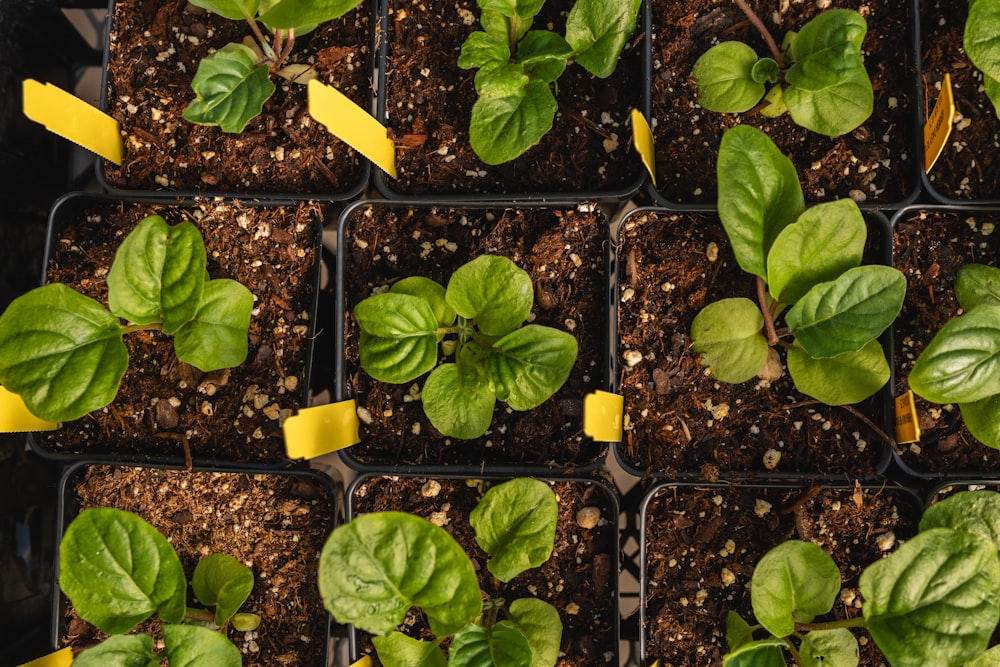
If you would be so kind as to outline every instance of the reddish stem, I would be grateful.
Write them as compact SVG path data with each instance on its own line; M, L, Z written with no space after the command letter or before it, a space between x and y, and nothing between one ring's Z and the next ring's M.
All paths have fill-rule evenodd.
M767 334L768 343L771 347L778 343L779 339L775 329L773 316L771 310L768 306L764 280L760 276L756 276L756 281L757 295L761 312L763 317Z
M779 48L771 35L761 20L748 5L745 0L734 0L750 21L763 37L780 69L784 69L785 66Z

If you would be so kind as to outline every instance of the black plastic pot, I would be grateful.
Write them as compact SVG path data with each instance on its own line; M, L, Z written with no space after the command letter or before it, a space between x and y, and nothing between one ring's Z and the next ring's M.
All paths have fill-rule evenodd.
M43 284L49 282L50 263L59 251L70 247L60 242L60 234L67 229L97 229L108 220L88 219L88 212L124 211L133 214L136 219L152 213L165 214L169 223L174 224L180 219L195 219L203 214L202 205L229 217L219 223L237 225L239 210L262 210L268 207L280 208L301 218L295 225L302 225L297 239L308 239L308 246L296 248L296 237L286 231L288 241L280 246L260 239L260 254L244 257L246 265L262 260L258 280L267 281L291 281L287 267L297 250L312 256L311 265L298 274L303 289L309 289L302 302L309 319L301 324L307 328L301 335L302 378L298 388L278 391L277 383L285 378L279 374L274 350L266 351L251 343L246 364L269 363L274 366L272 387L265 387L266 392L297 397L295 408L307 407L319 287L321 222L305 204L280 200L242 200L122 199L114 196L72 193L58 200L51 210L42 279ZM177 464L185 461L177 436L164 440L154 434L172 430L161 425L147 428L144 443L129 440L127 448L114 447L105 441L83 451L74 451L58 445L59 434L69 429L86 427L86 418L64 425L53 434L34 433L29 436L30 445L41 455L64 463L82 458L95 460ZM192 447L191 454L198 465L234 464L270 468L287 464L283 449L271 444L272 454L258 444L256 448L233 460ZM173 395L183 395L186 389L187 409L201 411L205 423L209 423L203 404L204 399L221 400L224 394L207 394L181 382L178 386L163 388ZM298 322L288 321L278 305L257 303L254 308L262 313L251 317L263 317L262 307L291 329ZM237 249L226 249L215 258L209 250L209 271L217 263L237 261ZM233 394L228 400L240 402L251 385L235 388L239 380L234 377L232 388L222 389L228 380L216 390ZM248 239L255 233L271 235L282 230L247 229L245 235ZM117 248L124 236L120 231L117 237L112 229L113 238L103 242ZM273 422L270 438L282 436L277 421ZM280 248L281 258L275 261L277 249L265 254L265 245ZM99 282L103 279L95 270L90 282ZM248 285L262 294L266 286ZM149 413L146 423L159 424ZM142 366L134 357L129 367ZM249 442L260 443L262 439L255 439L246 434ZM279 357L294 350L277 351ZM211 416L217 419L219 413L213 408ZM211 234L204 234L210 248ZM213 433L209 425L204 432ZM268 326L280 324L277 320Z
M619 637L618 584L619 561L618 532L619 501L615 491L601 479L568 478L540 478L553 485L563 485L585 489L581 506L595 506L601 509L601 522L593 529L582 529L574 522L579 507L566 508L561 504L558 535L563 532L605 531L595 539L609 544L607 551L592 552L584 548L584 540L580 538L576 554L576 573L582 581L574 586L570 579L575 574L563 569L556 576L564 580L566 588L578 588L581 596L592 596L587 599L607 602L608 606L602 627L613 647L614 655L611 659L589 654L577 645L566 647L568 619L573 615L559 608L564 626L562 654L572 653L576 664L618 664ZM453 533L467 525L468 513L485 491L479 481L494 484L509 480L511 476L492 476L434 475L427 477L415 475L386 476L373 473L359 475L350 485L346 495L346 516L348 521L370 510L362 511L358 508L375 494L366 492L364 500L358 490L372 483L379 492L376 497L394 506L388 509L413 512L412 497L420 497L420 488L414 494L393 494L392 487L402 481L421 485L429 479L437 480L442 486L453 485L441 491L452 503L443 512L449 517L445 529ZM351 662L362 657L361 637L363 633L352 626L348 626ZM548 601L545 591L538 591L537 596ZM549 580L549 591L560 582ZM607 586L603 591L594 590L595 586ZM514 578L509 586L516 587L518 579ZM606 567L608 576L601 575ZM583 640L595 640L590 635Z

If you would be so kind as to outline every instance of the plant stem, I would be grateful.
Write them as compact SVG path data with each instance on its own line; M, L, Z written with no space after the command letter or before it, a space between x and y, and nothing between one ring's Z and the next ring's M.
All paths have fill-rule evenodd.
M191 608L186 608L184 616L188 619L211 623L215 624L215 615L212 613L206 610Z
M282 48L281 48L274 67L280 69L288 57L293 47L295 39L294 28L287 29L287 38ZM282 30L276 30L276 40L278 39L277 35L282 34Z
M275 54L268 40L265 38L255 20L251 17L247 17L246 19L259 43L264 53L268 58L273 60L275 58Z
M801 659L797 648L793 642L787 637L785 637L784 640L786 644L786 648L792 656L795 665L801 665Z
M155 323L142 325L136 324L128 325L122 328L122 333L125 334L137 331L158 331L162 330L162 323Z
M760 276L756 276L756 281L757 295L761 312L764 320L768 343L771 346L776 345L779 339L775 330L773 318L767 300L764 280Z
M866 627L866 619L862 616L851 618L838 620L812 623L795 623L795 629L801 631L807 631L826 630L842 628L862 627Z
M748 5L745 0L734 0L750 21L763 37L780 69L784 69L785 67L780 50L773 38L761 20Z

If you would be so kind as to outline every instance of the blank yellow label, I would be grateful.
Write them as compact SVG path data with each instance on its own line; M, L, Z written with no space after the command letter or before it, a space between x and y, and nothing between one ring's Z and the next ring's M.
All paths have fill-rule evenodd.
M921 434L919 426L919 421L912 391L907 392L895 398L895 423L896 439L898 443L903 444L918 442Z
M355 399L301 409L297 414L285 420L283 428L286 452L290 459L310 459L348 447L360 442L357 409Z
M123 162L123 142L118 121L82 100L55 86L27 78L23 83L23 112L28 118L45 126L48 130L81 146L118 165Z
M366 655L357 661L352 663L351 667L371 667L372 662L370 656Z
M636 109L632 109L631 116L633 135L633 144L639 154L642 161L653 180L654 186L656 182L655 161L655 153L654 138L650 126L642 113Z
M388 136L386 128L367 112L339 91L316 80L312 80L307 83L309 113L316 120L325 126L328 131L358 151L391 176L396 179L396 160L394 143Z
M596 391L584 397L583 421L583 432L597 441L606 442L619 442L622 438L623 426L624 396L602 391Z
M70 667L73 661L73 656L71 648L67 647L58 651L21 665L21 667Z
M940 155L949 138L952 128L952 121L955 111L950 75L946 73L941 86L941 92L929 117L924 127L924 166L925 172L929 172Z
M20 396L0 386L0 432L6 432L10 433L55 430L59 425L40 419L31 413Z

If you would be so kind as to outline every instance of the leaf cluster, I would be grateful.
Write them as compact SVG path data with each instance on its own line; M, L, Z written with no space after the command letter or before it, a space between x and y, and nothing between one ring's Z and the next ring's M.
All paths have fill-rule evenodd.
M751 579L751 601L758 625L752 626L732 611L728 613L726 633L730 651L724 658L724 667L785 666L784 649L789 651L798 665L823 665L827 667L858 667L858 642L848 627L865 627L892 667L945 667L997 665L1000 658L1000 648L986 649L1000 618L1000 495L989 491L964 491L929 507L920 522L920 532L887 557L870 564L861 574L859 585L864 601L862 618L815 622L816 618L829 613L840 593L840 572L831 557L814 543L791 540L776 547L760 559ZM753 639L758 630L766 630L768 638Z
M981 442L993 448L1000 448L1000 269L980 264L965 264L958 270L955 289L956 298L964 313L946 323L916 359L908 379L911 389L926 400L943 404L957 404L967 429Z
M110 664L143 667L158 667L164 657L170 665L211 665L219 667L239 667L242 663L240 652L225 636L225 628L231 623L239 630L254 630L261 620L255 614L237 613L253 589L255 577L245 565L225 554L212 554L197 562L191 584L193 593L200 604L215 608L212 613L187 609L187 580L178 556L166 538L143 519L132 513L112 508L97 508L83 511L67 527L59 551L59 585L80 617L111 636L103 642L80 653L72 664L76 667L105 667ZM164 647L162 653L153 650L153 637L145 634L124 634L155 614L162 620Z
M997 28L1000 23L1000 0L970 0L968 14L963 33L963 43L965 51L973 65L982 73L985 92L999 114L1000 112L1000 32Z
M901 310L906 287L905 278L898 270L883 266L860 266L868 230L855 201L847 199L819 204L806 210L795 168L766 135L753 127L738 125L723 136L717 166L719 186L718 211L740 267L755 277L765 298L757 304L747 298L728 298L705 306L692 321L692 348L716 378L729 383L740 383L755 377L767 363L771 344L786 347L788 369L799 391L829 405L853 404L872 395L889 380L889 366L877 337L891 324ZM785 308L784 329L775 329L774 320Z
M708 110L725 113L742 113L758 105L763 99L766 104L760 111L763 116L776 117L788 112L795 123L809 130L828 136L840 136L855 129L869 118L873 109L873 89L861 57L861 45L868 28L864 18L853 10L833 9L811 19L799 32L789 31L783 41L781 54L760 58L750 46L738 41L726 41L712 47L696 61L692 74L697 81L699 104Z
M320 554L319 587L326 606L338 622L349 623L376 636L372 640L381 662L388 667L420 665L427 667L552 667L558 658L562 628L559 614L550 604L536 598L520 598L508 603L497 597L484 602L472 561L449 533L425 519L402 512L380 512L360 516L334 530ZM518 478L488 489L469 517L478 544L489 557L487 568L499 582L507 583L525 571L543 564L552 554L559 507L553 489L539 480ZM427 642L412 638L397 630L411 608L416 606L426 618L436 639ZM451 642L447 660L439 647L450 636Z
M485 163L495 165L515 159L536 143L551 129L558 105L552 88L572 59L596 77L605 78L613 73L626 42L634 29L641 0L576 0L567 17L565 38L550 30L531 30L534 19L544 4L544 0L477 0L481 10L480 22L483 30L471 33L462 47L458 65L465 69L476 69L475 86L478 98L473 106L470 124L470 140L472 148Z
M40 418L55 422L73 420L113 402L130 358L122 335L140 329L159 329L172 336L177 358L206 372L241 364L247 356L249 322L254 299L250 291L231 279L209 279L204 242L196 227L188 221L170 227L160 215L144 218L124 240L107 275L109 308L63 284L53 283L31 291L14 300L0 318L0 384L20 395L31 412ZM123 327L121 319L134 324Z
M415 276L395 282L389 291L366 298L355 307L354 315L361 330L359 345L361 366L376 380L397 384L409 382L430 371L421 393L425 414L436 429L446 436L468 439L483 435L491 423L496 400L505 401L513 410L531 410L545 401L567 380L577 357L577 343L573 335L545 326L525 323L534 302L531 277L506 257L483 255L458 268L449 279L447 289L431 279ZM440 356L453 356L455 361L438 365Z

